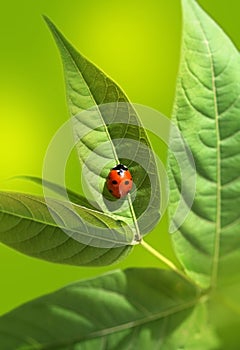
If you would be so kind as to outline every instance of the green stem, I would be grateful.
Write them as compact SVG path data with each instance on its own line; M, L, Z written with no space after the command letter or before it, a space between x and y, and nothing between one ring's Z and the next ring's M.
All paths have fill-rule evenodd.
M194 285L196 288L197 286L183 271L179 270L175 264L171 262L171 261L156 250L142 239L140 242L141 246L162 262L172 270L176 273L182 278L188 282Z
M141 242L142 237L141 236L141 235L137 221L137 220L133 206L131 198L131 196L132 195L128 194L128 202L131 213L133 220L136 231L136 233L134 239L137 242Z

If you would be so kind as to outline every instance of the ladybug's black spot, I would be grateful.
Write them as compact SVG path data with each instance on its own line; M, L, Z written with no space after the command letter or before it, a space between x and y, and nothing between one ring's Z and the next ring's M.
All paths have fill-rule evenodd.
M112 183L113 184L115 185L119 183L115 180L113 180Z
M112 193L113 192L110 188L109 192Z
M127 179L125 182L125 185L128 185L129 183L129 181Z

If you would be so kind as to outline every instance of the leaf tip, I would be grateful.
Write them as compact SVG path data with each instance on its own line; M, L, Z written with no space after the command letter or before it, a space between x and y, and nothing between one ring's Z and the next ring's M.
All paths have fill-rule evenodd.
M60 33L56 26L52 21L47 15L43 14L42 16L45 22L52 33L53 34L56 36L58 35L59 37Z
M45 22L50 30L52 31L57 28L55 26L49 17L47 15L43 14L42 17Z
M52 22L48 16L44 14L42 14L42 17L45 22L49 25L50 24L52 24Z
M196 0L181 0L181 4L183 11L187 9L188 8L194 8L194 6L199 6Z

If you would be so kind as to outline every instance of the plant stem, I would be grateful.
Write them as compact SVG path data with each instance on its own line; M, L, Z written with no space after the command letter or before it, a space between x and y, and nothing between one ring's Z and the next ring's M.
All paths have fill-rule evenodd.
M130 193L129 195L128 193L128 202L129 206L132 216L136 231L135 237L134 238L136 242L141 242L141 235L138 225L135 213L132 202L131 197Z
M140 242L141 246L161 261L172 270L189 283L194 284L195 287L197 287L196 285L183 271L179 270L175 264L171 262L171 261L156 250L142 239Z

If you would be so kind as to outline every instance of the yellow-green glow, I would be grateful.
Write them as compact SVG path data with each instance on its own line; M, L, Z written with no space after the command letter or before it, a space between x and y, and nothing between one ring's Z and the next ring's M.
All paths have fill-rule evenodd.
M41 176L42 163L49 142L56 131L68 117L64 93L64 84L60 59L55 45L41 15L48 15L80 51L100 67L121 85L133 102L144 104L156 108L165 114L170 115L175 91L175 81L178 68L181 28L180 0L122 1L73 0L65 1L33 0L16 1L1 3L0 24L1 53L0 58L0 181L1 189L25 191L39 193L37 186L21 181L3 181L7 178L18 175L30 175ZM0 261L1 291L0 314L24 302L76 280L86 277L94 276L110 269L123 268L130 266L161 266L158 261L139 247L120 265L106 268L85 268L56 265L28 257L0 245ZM227 1L201 0L200 3L222 26L240 47L239 3L232 0ZM167 231L166 218L146 239L154 247L176 263ZM71 164L73 171L67 175L67 183L78 187L75 171L78 167Z

